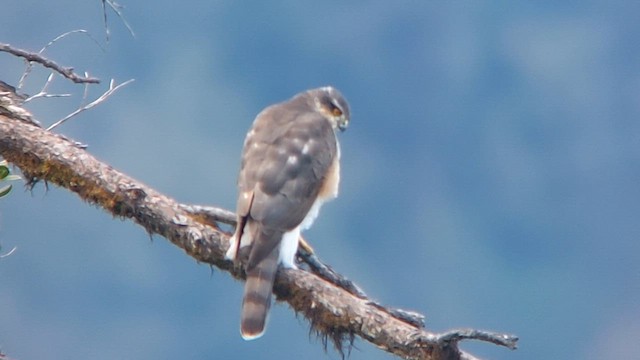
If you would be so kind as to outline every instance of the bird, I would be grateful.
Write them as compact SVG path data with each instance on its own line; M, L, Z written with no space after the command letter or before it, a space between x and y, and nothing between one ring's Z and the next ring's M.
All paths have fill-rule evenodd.
M269 311L274 280L279 266L286 268L296 268L295 259L301 231L309 228L316 218L323 203L337 197L340 178L340 147L336 134L347 129L350 122L350 109L346 100L338 90L330 85L301 92L283 102L268 106L257 115L244 140L237 185L238 193L236 208L237 224L225 257L237 264L244 264L246 279L241 311L240 332L245 340L257 339L264 334Z

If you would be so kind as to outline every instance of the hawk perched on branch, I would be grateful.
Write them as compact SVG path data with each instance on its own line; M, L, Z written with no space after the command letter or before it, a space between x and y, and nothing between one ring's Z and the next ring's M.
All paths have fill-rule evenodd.
M264 333L274 279L279 264L295 269L295 256L301 231L310 227L324 202L337 197L340 171L339 161L340 150L336 135L337 130L343 131L347 128L350 118L349 106L339 91L331 87L323 87L303 92L284 102L267 107L256 118L245 139L238 182L239 194L237 202L237 227L226 256L234 260L243 259L247 273L241 316L241 335L246 340L258 338Z

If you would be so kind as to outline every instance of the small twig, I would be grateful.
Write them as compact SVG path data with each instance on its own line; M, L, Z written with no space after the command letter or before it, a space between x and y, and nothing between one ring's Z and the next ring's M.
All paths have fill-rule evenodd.
M104 23L105 33L106 41L108 44L110 37L110 31L108 25L107 15L106 6L106 0L102 0L103 19Z
M439 343L447 343L458 342L462 340L477 340L489 342L506 347L512 350L517 349L517 342L519 339L516 335L504 334L480 330L470 329L458 329L435 335Z
M0 254L0 259L3 258L7 257L14 253L17 249L18 248L14 246L8 253L1 255Z
M195 217L199 217L207 220L207 223L214 224L218 222L234 226L236 225L236 214L230 211L210 206L196 205L187 205L181 204L180 207L185 211Z
M104 52L104 49L97 40L92 37L88 31L81 29L78 29L66 32L58 36L45 45L37 54L42 55L46 49L50 47L58 41L72 34L79 33L83 34L87 36ZM27 61L27 65L20 79L18 84L18 88L22 88L25 80L30 73L32 68L32 62ZM85 77L88 78L88 76L85 72Z
M397 319L405 322L414 326L418 328L425 328L426 324L426 319L424 315L415 311L407 310L385 306L384 306L379 303L374 301L370 301L369 303L374 306L381 310L386 312L393 317Z
M84 87L83 94L82 103L85 103L87 98L88 98L89 89L89 85L91 84L86 83L85 85L84 83ZM88 75L85 71L85 76Z
M368 303L387 313L395 318L420 328L425 328L425 318L422 314L412 311L385 306L372 299L355 283L343 275L338 273L332 267L322 262L314 253L309 253L301 248L298 248L298 255L301 260L308 265L312 272L325 280L341 288L355 296L362 299L368 300Z
M108 43L110 36L110 32L108 26L106 4L114 11L124 24L128 30L131 36L135 38L135 34L133 30L120 11L124 7L112 0L102 0L103 16L106 36L106 40Z
M104 53L106 51L105 50L97 40L93 37L91 35L87 30L81 29L75 29L77 30L72 30L64 33L58 36L45 45L39 52L39 54L41 54L48 48L58 41L70 35L78 33L85 35L91 39Z
M44 97L44 98L57 97L68 97L72 95L70 94L49 94L47 91L48 86L51 84L54 78L55 74L53 71L49 76L45 84L38 94L34 94L36 95L31 96L24 100L24 103L26 103L37 98Z
M82 77L73 72L73 68L60 66L55 62L46 58L38 53L35 53L13 47L8 44L0 43L0 51L4 51L16 56L21 57L30 62L36 62L61 74L70 80L76 83L100 83L99 79L92 77Z
M369 299L365 292L354 283L342 275L337 273L335 270L321 261L316 255L299 249L298 256L310 267L311 271L324 279L342 288L353 295L363 299Z
M115 79L111 79L109 89L98 98L90 103L78 109L61 119L56 122L47 128L49 131L65 122L71 118L86 110L90 109L106 100L110 96L116 91L120 88L134 81L134 79L130 79L116 86L115 86Z

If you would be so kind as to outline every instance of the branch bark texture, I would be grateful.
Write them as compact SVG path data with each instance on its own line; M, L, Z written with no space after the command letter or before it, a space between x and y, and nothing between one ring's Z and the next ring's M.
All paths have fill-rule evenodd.
M234 268L233 263L224 259L229 237L215 222L203 222L201 218L186 210L190 206L181 204L136 180L99 161L83 148L63 137L42 128L17 116L12 116L10 111L0 112L0 156L19 167L31 185L41 181L54 184L74 192L87 202L99 206L115 216L132 220L144 228L148 233L163 236L198 261L206 263L228 272L237 279L242 279L244 275L241 269ZM434 333L414 324L402 320L368 299L357 296L305 270L286 269L278 272L274 290L278 300L287 302L296 313L303 314L310 322L313 329L326 339L334 341L341 353L344 341L351 342L357 336L389 352L406 359L470 359L474 357L459 350L458 345L459 340L473 339L491 342L514 349L518 338L514 336L474 330L454 330L441 334Z

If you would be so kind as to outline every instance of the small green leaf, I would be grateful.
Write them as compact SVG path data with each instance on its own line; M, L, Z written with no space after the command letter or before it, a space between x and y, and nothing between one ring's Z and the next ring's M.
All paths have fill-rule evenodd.
M2 197L6 195L11 191L12 187L12 185L9 185L3 188L0 188L0 197Z
M0 165L0 179L4 179L5 178L10 174L10 171L8 167L4 165Z
M20 180L21 178L20 176L16 175L7 175L9 176L5 177L4 181L13 181Z

